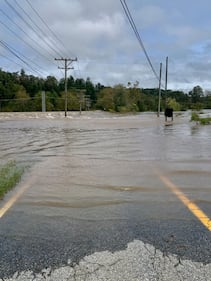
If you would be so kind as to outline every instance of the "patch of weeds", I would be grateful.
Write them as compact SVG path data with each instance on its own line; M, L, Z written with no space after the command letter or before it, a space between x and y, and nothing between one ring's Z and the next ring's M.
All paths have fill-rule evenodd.
M200 117L200 115L198 113L194 112L192 112L191 117L191 121L194 121L202 125L207 125L211 124L211 117Z
M22 167L18 167L15 161L10 161L4 165L0 167L0 199L2 199L4 195L18 183L24 171L24 168Z
M211 124L211 117L207 117L205 118L200 118L200 124L204 125L208 125Z
M192 112L191 117L191 121L196 121L197 123L200 119L199 114L195 112Z

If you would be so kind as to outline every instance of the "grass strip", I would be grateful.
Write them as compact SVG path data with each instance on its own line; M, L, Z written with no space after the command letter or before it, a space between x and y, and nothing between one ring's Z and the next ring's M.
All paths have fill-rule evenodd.
M191 121L195 121L201 124L202 125L207 125L211 124L211 117L200 117L200 115L195 112L192 112L191 119Z
M4 165L0 167L0 199L2 199L4 195L18 183L23 173L24 169L25 168L18 167L15 161L10 161Z

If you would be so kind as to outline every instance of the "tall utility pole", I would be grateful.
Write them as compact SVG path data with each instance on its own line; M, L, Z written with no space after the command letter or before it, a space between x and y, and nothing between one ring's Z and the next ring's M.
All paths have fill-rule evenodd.
M160 63L160 70L159 85L159 92L158 107L158 113L157 115L159 118L160 114L160 110L161 96L161 83L162 69L162 63Z
M167 91L167 87L168 77L168 55L166 58L166 71L165 84L165 91Z
M166 106L166 102L167 90L168 76L168 55L166 58L166 69L165 84L165 108Z
M57 67L60 69L64 69L65 71L65 118L67 115L67 72L69 69L73 69L73 67L69 67L70 65L73 61L77 61L77 58L73 59L67 58L58 58L60 59L55 58L56 61L64 61L64 67Z
M46 98L45 91L42 91L42 112L46 112Z

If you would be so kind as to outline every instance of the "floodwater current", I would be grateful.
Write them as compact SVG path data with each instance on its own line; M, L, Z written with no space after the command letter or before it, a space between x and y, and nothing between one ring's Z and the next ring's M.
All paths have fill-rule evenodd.
M94 251L120 249L135 238L150 243L163 250L167 249L173 252L198 261L211 262L209 231L199 222L164 184L157 175L165 175L178 186L187 197L198 205L210 219L211 215L211 195L210 191L211 173L211 126L202 126L190 121L190 112L175 113L173 123L165 123L163 114L158 118L155 113L119 114L97 111L93 112L68 112L66 119L63 112L29 113L0 113L0 165L14 159L17 164L26 167L24 175L18 187L12 193L23 185L28 187L12 208L7 216L1 220L0 237L8 242L2 242L5 253L13 253L11 246L17 240L17 245L23 240L24 247L20 254L19 264L25 269L46 265L57 264L70 258L74 260ZM11 257L4 255L4 269L9 262L8 274L18 269L16 263L11 265ZM30 256L32 244L36 250L32 261ZM0 208L11 195L10 192L0 204ZM195 241L200 241L199 247Z
M198 178L210 174L211 162L211 126L201 126L190 122L190 113L176 114L173 124L166 126L162 115L159 119L155 114L151 113L121 115L97 111L95 112L83 112L80 116L79 112L69 112L66 119L63 112L31 113L0 113L0 154L1 164L13 159L21 165L33 169L33 173L43 177L45 189L42 185L42 192L38 187L32 191L33 195L31 204L47 204L57 206L75 207L79 206L83 207L98 204L118 204L127 199L123 196L112 197L115 191L138 191L150 188L157 188L157 182L152 179L158 168L187 178L190 174L197 176L189 183L193 189Z
M111 158L128 161L149 160L155 161L176 160L210 160L211 152L210 148L211 130L210 126L200 126L190 122L190 113L179 114L175 119L173 126L164 126L164 117L157 118L155 114L149 113L123 115L113 114L102 112L85 112L80 115L76 112L70 113L66 119L62 113L54 112L50 113L0 113L0 153L1 161L15 158L19 161L24 162L32 162L41 161L47 157L57 156L66 157L78 156L88 158L106 159Z

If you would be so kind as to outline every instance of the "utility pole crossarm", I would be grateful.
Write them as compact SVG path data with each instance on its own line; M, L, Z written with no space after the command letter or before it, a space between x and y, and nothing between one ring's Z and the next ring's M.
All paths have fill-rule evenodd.
M77 61L77 57L73 59L69 58L65 58L61 57L62 58L55 58L55 60L56 60L60 61L58 60L63 61L65 60L70 61Z
M56 61L64 61L64 67L57 67L60 69L64 69L65 71L65 118L67 115L67 71L71 69L75 69L73 67L69 67L72 62L77 61L77 58L73 59L69 58L55 58Z

